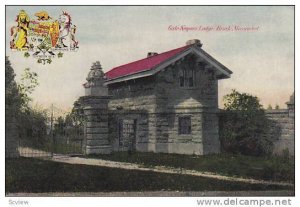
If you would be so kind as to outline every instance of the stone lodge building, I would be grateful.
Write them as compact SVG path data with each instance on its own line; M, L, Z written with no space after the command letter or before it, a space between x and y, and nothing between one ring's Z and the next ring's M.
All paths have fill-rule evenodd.
M82 99L84 104L84 114L86 118L84 148L86 154L109 153L113 151L131 150L200 155L220 152L220 147L218 130L218 83L220 79L230 78L231 71L203 50L200 40L188 40L185 46L161 53L149 52L146 58L113 68L104 74L99 61L94 63L89 73L85 85L85 95Z

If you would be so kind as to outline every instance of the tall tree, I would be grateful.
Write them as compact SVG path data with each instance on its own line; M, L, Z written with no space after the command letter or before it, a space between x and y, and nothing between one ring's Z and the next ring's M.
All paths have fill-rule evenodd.
M7 109L13 110L17 112L20 108L21 102L21 96L18 90L18 87L16 82L14 78L15 78L15 74L10 62L7 56L5 58L5 105Z
M26 68L21 76L21 81L18 85L15 80L15 76L14 71L8 58L6 56L5 67L5 98L6 114L13 114L16 119L16 123L18 131L19 137L22 139L23 143L26 142L26 144L34 147L41 146L45 144L45 140L46 130L46 114L42 111L37 110L29 106L29 104L32 99L30 96L38 84L38 76L35 72L31 72L29 68Z

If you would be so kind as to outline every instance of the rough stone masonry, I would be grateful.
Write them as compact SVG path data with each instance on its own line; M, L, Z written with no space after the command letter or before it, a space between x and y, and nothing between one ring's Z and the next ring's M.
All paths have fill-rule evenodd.
M159 54L155 52L149 52L146 58L115 68L104 74L99 61L94 63L87 78L87 83L83 84L86 90L84 113L87 119L85 134L85 154L102 153L109 153L113 151L129 151L134 150L148 152L148 151L157 152L201 155L220 152L220 146L218 130L218 80L229 77L232 72L208 54L202 48L202 43L198 40L189 40L185 46Z

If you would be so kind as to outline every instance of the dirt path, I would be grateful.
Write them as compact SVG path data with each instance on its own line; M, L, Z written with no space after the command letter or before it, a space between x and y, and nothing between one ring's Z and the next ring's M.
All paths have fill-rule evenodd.
M50 157L52 156L51 152L48 152L37 149L32 148L28 147L18 147L18 149L20 156L25 157Z
M209 172L201 172L193 170L189 170L178 168L174 168L163 166L147 167L133 163L118 162L99 159L90 159L77 157L61 156L55 156L50 160L57 162L72 164L79 164L97 166L115 168L119 168L129 170L133 170L148 171L162 173L187 175L196 176L215 179L227 181L240 182L252 184L276 185L279 186L289 186L293 188L294 184L283 182L275 182L271 181L259 180L248 178L243 178L233 177L216 174Z

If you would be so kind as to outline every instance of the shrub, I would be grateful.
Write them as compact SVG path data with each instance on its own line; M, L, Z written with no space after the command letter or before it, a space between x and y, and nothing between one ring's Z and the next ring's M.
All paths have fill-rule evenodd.
M271 136L269 132L270 130L270 122L265 115L264 111L257 97L244 93L240 93L233 89L232 92L224 97L224 110L220 116L220 136L221 146L223 151L232 153L248 155L254 155L256 156L270 154L272 151L273 145L273 141Z

